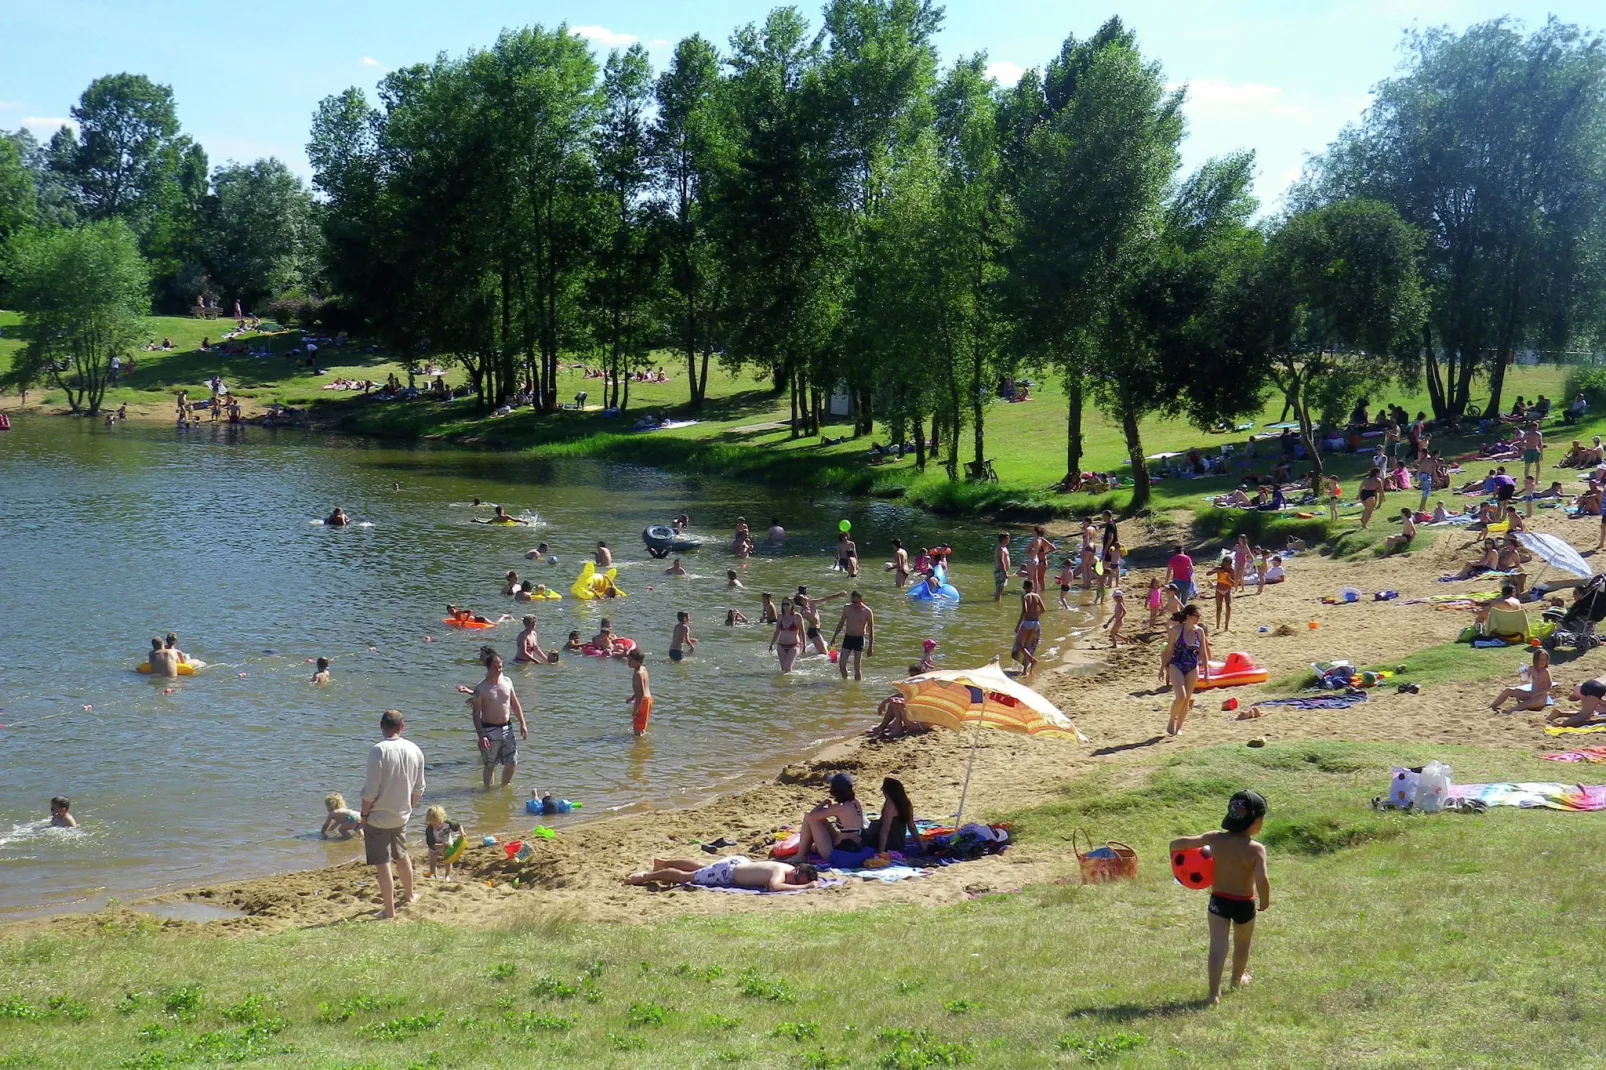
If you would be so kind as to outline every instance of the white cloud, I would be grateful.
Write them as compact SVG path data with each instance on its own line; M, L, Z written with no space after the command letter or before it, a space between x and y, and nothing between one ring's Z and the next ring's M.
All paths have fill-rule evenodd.
M1305 109L1286 100L1283 88L1255 83L1232 83L1221 79L1200 78L1184 83L1172 83L1171 88L1186 85L1189 110L1216 115L1255 113L1283 117L1301 115Z
M360 61L360 64L365 67L378 68L382 66L380 62L373 58L368 56L363 56Z
M995 61L986 67L984 73L989 79L994 79L1004 86L1012 86L1016 84L1024 73L1024 69L1013 63L1006 61Z
M663 48L671 46L674 43L665 39L654 39L649 42L649 46L656 48Z
M0 110L11 110L20 109L23 105L11 102L0 101Z
M608 48L626 47L639 41L636 36L613 31L605 27L592 25L572 27L570 31L572 35L585 39L594 41Z
M66 126L76 132L79 123L70 118L36 117L24 117L20 122L21 126L28 128L36 137L50 137L61 127Z

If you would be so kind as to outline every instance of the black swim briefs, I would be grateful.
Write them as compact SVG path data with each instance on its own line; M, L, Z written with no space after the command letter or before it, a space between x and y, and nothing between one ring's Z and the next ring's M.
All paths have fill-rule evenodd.
M669 652L669 657L671 661L677 663L683 660L683 651L680 649L671 649Z
M1581 695L1598 698L1606 698L1606 684L1597 679L1591 679L1581 684L1579 688Z
M1209 899L1208 913L1219 916L1239 925L1251 923L1255 920L1257 912L1256 904L1253 898L1238 898L1212 893Z
M842 642L841 652L863 651L865 647L865 637L861 635L860 636L844 635Z

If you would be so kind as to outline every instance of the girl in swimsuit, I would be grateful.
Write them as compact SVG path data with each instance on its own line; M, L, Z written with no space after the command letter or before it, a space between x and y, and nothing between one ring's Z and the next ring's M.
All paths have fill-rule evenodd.
M1168 736L1179 736L1191 707L1193 693L1198 680L1209 678L1209 648L1207 636L1200 622L1200 611L1191 603L1172 616L1172 625L1168 630L1168 639L1164 648L1166 659L1160 667L1160 679L1171 686L1174 694L1166 732Z
M801 639L802 619L794 610L792 599L783 598L769 646L770 650L777 653L782 674L789 674L798 656Z

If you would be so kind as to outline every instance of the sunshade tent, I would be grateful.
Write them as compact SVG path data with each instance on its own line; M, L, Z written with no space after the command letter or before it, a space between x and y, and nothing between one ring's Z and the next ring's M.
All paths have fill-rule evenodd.
M1043 739L1088 741L1071 720L1039 693L1004 674L996 657L987 665L972 669L936 671L911 677L894 685L904 697L909 717L921 723L955 731L990 728ZM976 740L974 735L956 821L962 814L975 754Z

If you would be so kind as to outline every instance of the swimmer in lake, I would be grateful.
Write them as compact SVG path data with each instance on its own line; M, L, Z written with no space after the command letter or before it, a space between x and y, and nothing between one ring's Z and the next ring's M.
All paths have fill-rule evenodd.
M556 651L547 652L541 649L536 616L530 615L523 618L523 630L517 635L515 662L525 663L546 664L556 663L558 659ZM574 638L578 638L577 633L572 633Z
M337 507L324 521L324 526L347 526L350 522L350 518L341 508Z
M726 627L733 627L739 624L744 625L749 623L748 618L737 609L733 608L727 611L727 615L725 623Z
M565 650L572 652L582 652L584 647L580 634L577 630L572 630L564 647Z
M152 676L178 677L178 667L180 663L177 651L164 646L162 638L152 638L151 643L152 648L148 658Z
M510 570L505 575L505 580L502 592L503 596L512 596L518 593L520 589L520 580L516 571Z
M612 566L613 562L611 553L605 541L599 541L594 556L595 564L597 568L604 569Z
M494 508L494 515L487 519L474 519L472 523L485 524L522 525L528 526L530 522L508 515L501 506L497 504Z
M669 568L665 570L665 574L675 576L684 576L688 574L684 568L681 559L677 557Z
M312 678L311 682L316 685L324 685L330 683L329 660L325 657L320 657L316 659L316 670Z
M187 664L191 661L186 654L178 647L178 638L175 633L170 632L165 635L164 646L175 654L178 660L179 664Z
M447 609L448 615L453 621L461 623L475 623L485 625L495 625L511 619L510 615L504 614L497 620L493 621L482 615L476 614L471 611L448 604Z
M698 641L690 636L691 615L685 611L678 611L677 616L677 623L672 633L669 651L669 657L672 662L681 662L689 648L690 653L694 653Z
M527 551L524 555L526 559L539 560L544 559L550 556L547 542L541 542L535 549Z
M762 606L760 624L774 624L778 615L770 593L766 592L761 594Z
M734 570L727 570L727 589L744 589L744 586L738 578L738 573Z

